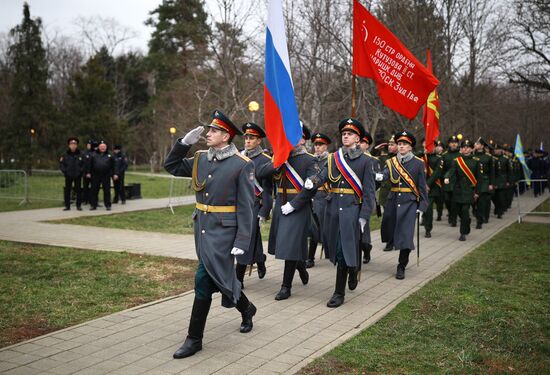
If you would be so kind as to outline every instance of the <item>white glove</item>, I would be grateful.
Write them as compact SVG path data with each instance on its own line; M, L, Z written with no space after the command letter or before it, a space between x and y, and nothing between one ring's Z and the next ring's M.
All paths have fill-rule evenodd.
M259 224L261 225L265 223L266 222L266 218L262 216L259 216L258 214Z
M244 250L234 247L233 247L231 251L231 254L234 255L242 255L244 254Z
M204 126L200 126L190 131L183 137L182 142L183 143L187 145L191 145L196 143L199 141L200 137L204 130Z
M363 218L359 218L359 226L360 224L361 233L365 232L364 231L364 228L367 222L367 220Z
M307 178L304 184L304 188L308 190L311 190L312 189L314 185L310 178Z
M293 206L289 203L291 202L287 202L286 204L281 207L281 212L282 210L283 215L287 215L291 213L295 210Z
M383 181L383 174L381 173L376 173L375 176L375 180L378 181Z

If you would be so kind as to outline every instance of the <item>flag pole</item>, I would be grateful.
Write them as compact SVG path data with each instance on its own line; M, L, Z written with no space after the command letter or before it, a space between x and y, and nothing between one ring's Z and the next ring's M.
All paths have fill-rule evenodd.
M356 117L357 110L356 105L356 75L352 74L352 84L351 107L351 117Z

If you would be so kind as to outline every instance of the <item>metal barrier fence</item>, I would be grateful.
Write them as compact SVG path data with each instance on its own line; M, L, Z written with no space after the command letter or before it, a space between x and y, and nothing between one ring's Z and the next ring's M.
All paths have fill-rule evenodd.
M540 194L544 196L546 189L546 185L548 181L547 179L537 179L525 180L525 179L517 182L515 187L517 195L516 200L517 198L518 218L518 223L522 223L522 216L529 215L550 215L550 211L521 211L521 194L519 194L519 183L527 183L529 180L531 183L531 189L534 189L534 184L541 184L540 189Z
M195 193L191 186L191 178L185 177L178 177L172 176L170 182L169 197L169 201L168 206L174 215L174 211L173 207L179 205L184 204L183 198L190 195L194 195Z
M19 204L23 204L28 202L28 178L27 173L23 170L0 170L0 198L5 199L9 199L20 200Z

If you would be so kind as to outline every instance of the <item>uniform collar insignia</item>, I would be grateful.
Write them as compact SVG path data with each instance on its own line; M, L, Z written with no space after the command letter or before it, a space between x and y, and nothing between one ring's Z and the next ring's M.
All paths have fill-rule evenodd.
M208 150L207 157L208 161L212 161L214 157L219 161L226 159L235 154L238 153L238 148L237 150L236 146L232 143L227 146L221 149L217 149L211 148Z
M363 152L360 147L348 148L342 147L343 152L348 155L351 160L352 158L352 160L357 158L363 154Z
M261 146L257 146L255 149L251 150L250 151L246 150L245 155L246 156L250 158L253 158L263 153L263 150Z

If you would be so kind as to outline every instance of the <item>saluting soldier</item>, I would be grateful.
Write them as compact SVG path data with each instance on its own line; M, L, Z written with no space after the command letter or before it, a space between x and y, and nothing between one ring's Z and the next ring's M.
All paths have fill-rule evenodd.
M202 340L207 317L212 301L212 293L222 292L222 305L227 308L236 306L242 317L240 333L251 332L253 325L252 319L256 312L256 308L247 298L241 290L241 285L236 276L234 266L234 256L243 254L249 250L254 219L254 166L252 161L240 153L232 142L235 135L243 133L220 111L216 109L206 137L207 151L197 151L192 158L185 158L193 144L197 143L204 128L197 127L175 143L164 164L165 169L174 176L192 177L192 186L196 193L196 207L193 213L195 245L199 262L195 276L195 297L191 314L188 333L184 343L174 354L174 358L183 358L191 356L202 349Z
M74 185L76 195L76 206L78 211L82 210L81 206L82 196L81 191L82 177L84 173L84 167L85 161L78 148L79 139L75 137L71 137L67 140L68 148L65 153L60 159L59 163L59 167L65 177L64 196L65 207L63 211L70 210L71 196L71 191Z
M368 159L368 162L374 174L380 172L380 160L376 157L371 154L369 150L370 147L373 143L373 139L370 133L365 130L364 134L360 141L359 145ZM370 227L362 233L361 248L363 255L363 264L367 264L371 261L372 240L371 242ZM378 202L376 202L376 194L375 196L375 206L378 214L380 217L380 207ZM375 183L375 193L378 187Z
M377 180L390 180L391 187L384 213L384 217L388 225L382 232L382 241L392 243L396 249L400 251L396 274L395 278L401 280L405 278L405 269L408 264L410 252L415 249L414 238L416 216L426 211L428 204L428 196L426 186L426 178L424 162L412 153L416 140L413 134L407 131L401 131L394 136L398 146L398 154L387 161L383 173L377 175Z
M309 242L308 258L305 264L306 268L314 267L315 263L314 260L317 246L320 241L324 245L324 220L327 194L329 189L328 184L320 186L313 199L312 207L313 213L313 221L311 226L311 230ZM314 154L316 158L317 168L319 171L326 167L328 152L328 146L332 143L330 138L326 135L321 133L316 133L310 138L314 146Z
M483 224L488 222L490 214L491 198L491 194L493 191L494 182L495 174L494 176L493 157L484 150L490 146L483 138L479 137L474 146L474 152L473 159L479 162L480 176L477 187L477 195L478 193L477 206L475 211L476 217L476 229L481 229Z
M453 162L450 168L445 175L445 184L449 184L454 178L455 184L453 194L453 202L460 218L460 241L465 241L467 236L470 232L470 209L478 197L477 188L478 183L481 179L480 169L478 161L472 157L473 145L470 140L466 139L461 142L460 154Z
M381 170L385 167L387 161L397 154L398 150L397 144L395 141L395 137L396 136L392 135L389 140L387 145L388 151L387 155L380 156L380 160ZM383 206L385 211L388 198L391 188L391 183L386 180L380 182L381 183L379 191L379 203ZM381 222L381 233L388 230L388 224L387 219L383 214ZM387 251L392 251L394 247L393 243L382 240L382 242L386 242L386 247L382 250Z
M256 177L254 183L255 187L254 220L254 224L251 235L251 244L244 254L236 256L237 263L236 268L236 275L242 286L247 265L257 264L257 272L260 279L264 278L266 274L266 265L265 267L266 256L264 253L260 228L260 222L265 223L269 216L273 204L272 193L272 181L268 178L261 179ZM270 161L271 157L263 151L262 145L262 139L266 137L264 130L256 124L249 122L242 126L245 141L244 143L245 149L240 153L252 160L255 168Z
M500 144L496 144L494 150L495 184L495 193L494 197L495 213L500 220L507 208L507 198L506 200L507 189L510 185L511 178L511 169L509 159L503 155L503 148Z
M258 168L256 175L262 178L273 176L277 190L269 237L268 252L277 258L285 261L283 280L280 291L275 295L275 300L285 300L291 296L292 280L297 269L303 285L309 282L309 275L305 266L308 255L308 248L307 239L311 226L312 199L316 191L304 189L303 184L307 177L314 175L317 171L316 158L305 149L306 140L311 138L311 134L308 128L302 124L302 137L290 154L287 161L280 167L276 169L271 161Z
M429 201L427 209L423 216L423 223L425 230L425 238L431 238L431 232L433 228L433 209L434 204L440 197L443 194L442 189L442 180L441 182L443 167L443 161L440 155L439 155L434 151L429 154L425 146L425 141L423 141L423 146L424 150L422 157L426 170L426 182Z
M454 175L451 179L449 184L444 184L443 189L445 197L445 205L448 211L448 222L452 227L456 227L457 223L457 209L453 202L454 202L452 197L455 184ZM459 143L457 136L453 135L448 139L448 149L442 155L443 163L443 170L442 172L443 176L447 174L453 164L455 158L459 156L459 151L458 147Z
M330 188L330 193L327 198L327 205L325 213L326 247L331 262L337 266L335 290L327 305L332 308L340 306L344 303L346 281L350 290L354 290L358 284L357 274L361 261L361 247L362 233L369 230L369 221L375 206L375 175L370 158L366 156L358 144L365 132L363 125L357 120L350 117L340 122L339 129L341 134L342 146L335 152L329 155L326 168L306 181L306 188L318 187L328 181Z

